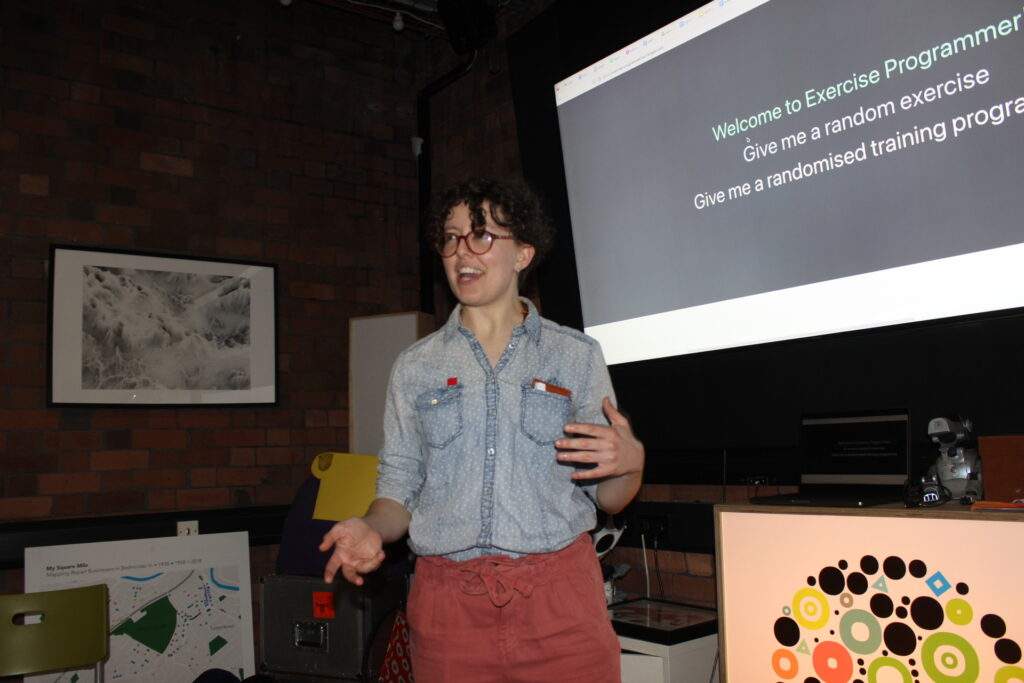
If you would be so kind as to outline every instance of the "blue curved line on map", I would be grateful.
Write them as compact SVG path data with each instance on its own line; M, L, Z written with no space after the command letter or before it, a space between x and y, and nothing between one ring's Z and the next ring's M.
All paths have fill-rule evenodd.
M218 582L214 574L214 569L210 567L210 580L213 584L222 589L227 590L236 591L240 591L238 586L229 585Z
M143 582L151 580L161 576L163 572L158 573L144 577L124 576L119 578L130 581Z

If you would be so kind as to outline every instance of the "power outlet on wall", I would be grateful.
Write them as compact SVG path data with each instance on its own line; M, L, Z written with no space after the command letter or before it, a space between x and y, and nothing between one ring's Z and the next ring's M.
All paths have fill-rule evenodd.
M177 536L193 536L199 534L199 525L198 520L177 521Z

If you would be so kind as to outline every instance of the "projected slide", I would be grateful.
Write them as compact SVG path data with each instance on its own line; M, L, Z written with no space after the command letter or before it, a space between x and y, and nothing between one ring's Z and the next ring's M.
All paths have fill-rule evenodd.
M1024 6L1001 0L918 0L846 2L835 0L717 0L555 86L586 331L601 340L608 362L618 363L1024 306Z

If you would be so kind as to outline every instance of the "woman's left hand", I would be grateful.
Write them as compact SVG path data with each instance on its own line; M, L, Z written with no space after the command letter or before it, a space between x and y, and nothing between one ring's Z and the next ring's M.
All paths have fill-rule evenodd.
M593 469L582 469L573 473L572 478L579 480L604 479L631 474L639 475L643 470L645 454L643 444L635 437L628 419L614 407L609 398L605 397L602 403L603 411L610 422L609 426L585 423L570 423L565 426L565 432L576 436L555 441L558 461L566 463L595 463Z

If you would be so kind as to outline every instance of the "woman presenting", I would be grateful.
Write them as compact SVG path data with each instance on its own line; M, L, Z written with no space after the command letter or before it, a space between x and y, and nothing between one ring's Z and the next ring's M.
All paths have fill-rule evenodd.
M414 676L419 683L439 681L619 681L619 646L606 612L600 568L587 532L596 525L596 506L613 515L627 505L640 488L644 449L613 403L610 379L597 341L539 316L533 304L519 296L520 281L552 245L553 232L534 195L521 186L480 179L459 185L442 194L427 236L440 254L450 288L459 303L444 327L405 350L394 364L387 394L376 498L364 516L339 522L324 536L320 551L331 551L324 577L330 583L338 571L356 586L383 561L382 545L409 535L409 546L419 555L408 606Z

